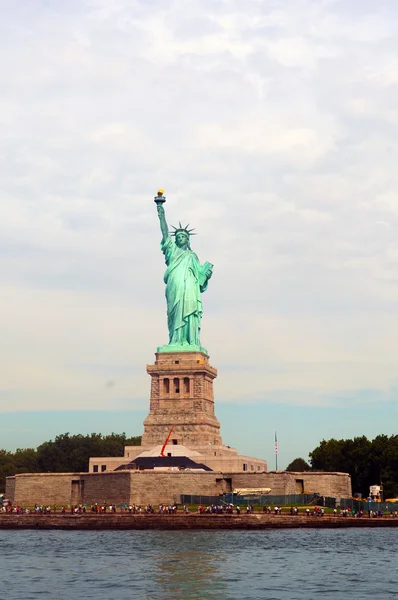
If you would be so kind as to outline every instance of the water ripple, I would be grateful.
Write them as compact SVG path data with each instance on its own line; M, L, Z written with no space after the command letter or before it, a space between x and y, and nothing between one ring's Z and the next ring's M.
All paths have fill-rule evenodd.
M397 595L398 577L394 551L396 534L394 529L362 530L291 530L248 532L242 531L192 531L152 531L68 532L56 531L0 531L1 564L0 571L0 599L15 600L179 600L319 600L375 599L383 600Z

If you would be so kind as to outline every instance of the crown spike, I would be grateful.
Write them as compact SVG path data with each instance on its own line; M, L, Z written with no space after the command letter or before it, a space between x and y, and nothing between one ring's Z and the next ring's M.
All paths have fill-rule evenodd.
M177 233L181 231L182 232L186 233L188 236L193 235L197 235L197 233L193 233L195 229L195 228L188 229L189 225L189 222L188 225L185 227L184 228L181 224L181 222L179 222L179 227L176 227L173 225L170 226L175 230L169 232L171 236L176 236Z

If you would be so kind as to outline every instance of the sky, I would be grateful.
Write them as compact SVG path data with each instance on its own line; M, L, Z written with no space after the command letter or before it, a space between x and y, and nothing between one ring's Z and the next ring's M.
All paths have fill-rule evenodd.
M323 439L396 434L398 382L397 330L398 272L398 5L395 0L70 0L0 0L0 164L1 180L0 203L0 448L33 447L62 433L119 432L140 436L149 407L149 379L145 365L154 361L156 348L168 342L159 223L153 198L159 186L165 189L167 222L197 228L191 244L201 261L214 263L214 273L203 299L202 342L219 374L213 389L224 442L245 454L268 459L270 468L275 466L274 431L279 437L279 468L312 451Z

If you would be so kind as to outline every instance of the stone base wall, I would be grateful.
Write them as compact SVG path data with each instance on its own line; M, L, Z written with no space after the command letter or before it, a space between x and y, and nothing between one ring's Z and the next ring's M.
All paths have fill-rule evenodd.
M6 487L6 497L10 499L13 505L30 506L35 504L46 505L63 505L84 503L91 504L95 503L120 504L126 503L139 505L180 502L181 493L208 495L215 495L229 490L224 489L222 475L211 472L165 472L147 471L125 472L70 474L69 473L51 474L23 474L7 478Z
M352 496L351 476L346 473L338 473L306 472L304 473L293 473L297 477L303 475L305 492L318 492L323 496L347 498Z
M119 503L129 501L131 494L131 482L130 473L123 472L94 474L82 473L20 474L13 477L8 477L6 481L6 497L10 499L13 505L30 506L35 504L46 505L63 505L85 503Z
M24 506L38 504L48 505L70 503L71 499L71 495L72 479L79 479L80 474L72 474L44 473L42 474L20 474L13 477L7 477L6 482L6 497L15 505Z
M212 495L223 493L223 479L221 474L216 474L212 472L199 473L179 472L174 472L158 473L154 471L132 472L131 498L131 502L138 505L166 503L180 503L180 497L182 493L205 495Z
M108 504L114 504L129 503L131 499L131 480L130 473L120 472L115 473L97 474L80 474L81 480L84 481L84 492L79 502L90 504L96 503L101 504L105 502Z
M6 480L5 498L8 499L12 499L15 497L16 481L15 477L8 477Z
M268 472L264 473L230 473L235 488L246 488L267 487L271 488L271 495L276 495L307 494L318 493L322 496L348 498L352 496L351 478L349 474L335 472L331 473L319 472ZM225 472L223 476L228 476Z
M154 471L142 471L130 472L123 471L104 473L66 473L22 474L7 478L6 487L6 496L14 504L25 506L34 504L53 505L88 503L125 503L142 505L179 502L181 494L212 496L232 491L237 488L271 488L271 495L280 495L310 493L316 492L323 496L350 498L352 495L350 475L343 473L293 473L289 472L237 473L173 471L162 472Z

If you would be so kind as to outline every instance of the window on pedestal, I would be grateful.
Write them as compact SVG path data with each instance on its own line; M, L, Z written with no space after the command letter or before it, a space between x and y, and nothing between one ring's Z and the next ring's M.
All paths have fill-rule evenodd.
M247 471L248 469L247 470L248 465L245 463L243 463L243 471Z
M168 378L164 378L163 381L163 383L164 393L168 394L170 391L170 382Z
M180 391L180 383L179 378L174 378L173 383L174 381L174 391L175 393L179 393Z
M93 472L98 472L98 470L99 466L97 465L93 465Z
M106 465L101 465L101 472L107 471L106 470Z
M189 395L190 393L190 381L189 377L184 377L183 382L183 384L184 394Z

